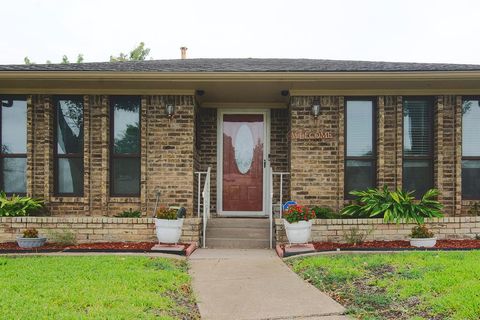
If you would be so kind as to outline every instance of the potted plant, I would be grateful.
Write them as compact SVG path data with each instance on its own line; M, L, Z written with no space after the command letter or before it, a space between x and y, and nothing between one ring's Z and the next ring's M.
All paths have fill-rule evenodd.
M356 202L346 207L342 210L342 214L357 217L383 217L385 222L414 222L418 225L412 231L410 242L412 246L417 246L416 244L421 242L423 247L435 245L436 241L431 232L425 227L424 222L425 218L442 217L441 210L443 206L436 199L439 193L437 189L431 189L426 192L420 200L416 200L412 192L407 192L399 190L390 192L386 186L382 189L369 189L365 191L352 191L351 194L357 196Z
M418 225L413 228L410 237L410 245L416 247L434 247L436 243L437 240L433 233L423 224L419 225Z
M17 237L17 243L19 247L24 248L32 248L39 247L44 245L47 239L44 237L39 237L38 231L34 228L29 228L24 231L22 237Z
M288 207L287 211L284 214L284 224L288 240L290 244L301 244L306 243L310 240L312 223L311 220L315 218L315 212L306 207L299 205L295 204Z
M178 243L181 236L185 213L185 208L165 207L160 207L155 214L155 221L156 233L159 243L165 243L174 244Z

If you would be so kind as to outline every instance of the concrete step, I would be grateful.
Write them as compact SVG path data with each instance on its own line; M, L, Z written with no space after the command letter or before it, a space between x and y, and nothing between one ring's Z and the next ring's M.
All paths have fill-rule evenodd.
M243 227L234 228L230 227L212 227L207 225L207 240L209 237L216 238L223 238L228 239L232 238L249 239L257 239L261 240L268 239L270 232L269 226L259 228Z
M269 227L269 219L263 218L210 218L207 223L207 227L214 227L235 228L256 228Z
M252 239L237 239L233 238L229 239L223 238L209 238L207 234L206 243L207 248L223 248L234 249L232 248L239 249L268 249L270 244L268 238L264 240Z

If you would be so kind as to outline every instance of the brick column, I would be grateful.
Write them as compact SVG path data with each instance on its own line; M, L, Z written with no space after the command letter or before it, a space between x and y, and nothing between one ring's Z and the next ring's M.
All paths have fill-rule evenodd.
M340 97L320 97L321 107L321 113L316 121L311 114L311 105L315 97L292 97L290 106L291 122L291 133L319 130L332 133L332 138L308 139L293 136L290 140L290 169L291 175L290 188L292 199L303 205L319 205L339 209L339 198L338 193L343 183L343 178L340 182L340 171L344 171L339 157L340 151L339 146L340 140L339 133L344 127L339 125L339 114L343 114L340 109Z
M463 207L462 204L462 182L461 178L462 174L462 116L462 96L456 96L454 102L454 128L455 126L454 135L454 156L455 160L454 173L455 184L454 195L454 215L461 215Z
M403 101L401 96L396 96L395 99L395 160L396 158L395 165L395 187L399 189L403 188Z

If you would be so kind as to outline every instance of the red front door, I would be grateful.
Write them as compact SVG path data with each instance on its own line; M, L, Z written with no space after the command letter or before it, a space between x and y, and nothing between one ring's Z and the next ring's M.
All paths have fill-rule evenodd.
M223 114L223 175L222 179L223 185L223 211L242 211L259 212L263 211L263 178L264 146L264 114Z

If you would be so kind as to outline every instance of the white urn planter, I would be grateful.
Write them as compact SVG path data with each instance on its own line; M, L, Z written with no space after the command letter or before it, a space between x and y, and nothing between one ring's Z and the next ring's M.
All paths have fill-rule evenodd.
M169 220L165 219L155 219L156 235L160 243L168 243L175 244L179 242L181 236L184 219Z
M437 239L438 238L411 238L410 241L410 245L416 247L421 247L430 248L435 246Z
M44 245L47 239L48 238L43 237L31 238L17 237L17 243L19 247L24 248L35 248L40 247Z
M284 224L286 232L287 237L290 244L303 244L309 242L311 235L312 221L302 221L291 223L284 219Z

